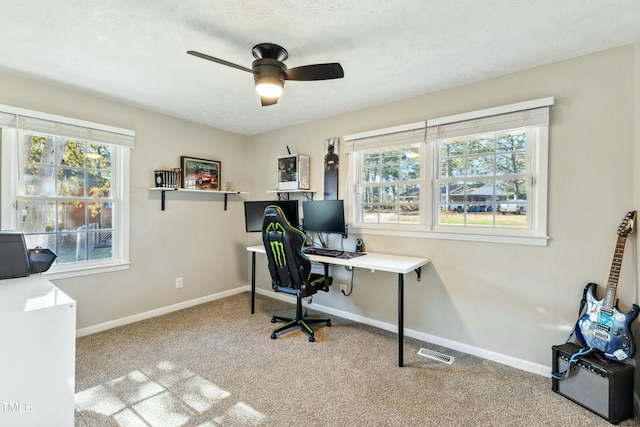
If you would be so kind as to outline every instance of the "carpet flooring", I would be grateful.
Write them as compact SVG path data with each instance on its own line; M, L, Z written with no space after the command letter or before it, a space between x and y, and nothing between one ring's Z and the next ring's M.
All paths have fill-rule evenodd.
M256 294L256 314L249 314L249 293L243 293L176 312L79 338L77 342L75 420L77 427L125 426L129 427L218 426L610 426L606 420L552 391L550 379L476 357L409 338L405 339L405 368L397 367L397 335L389 332L331 315L332 326L314 325L317 341L312 343L299 331L285 333L274 340L270 338L272 328L271 315L294 312L295 305ZM423 347L455 357L451 365L415 354ZM620 426L639 426L638 417L621 422Z

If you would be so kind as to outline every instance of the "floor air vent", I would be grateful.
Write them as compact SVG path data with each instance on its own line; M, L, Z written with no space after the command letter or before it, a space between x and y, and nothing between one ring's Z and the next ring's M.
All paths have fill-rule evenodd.
M425 348L421 348L417 354L429 358L448 364L452 364L455 359L453 356L451 356L431 350Z

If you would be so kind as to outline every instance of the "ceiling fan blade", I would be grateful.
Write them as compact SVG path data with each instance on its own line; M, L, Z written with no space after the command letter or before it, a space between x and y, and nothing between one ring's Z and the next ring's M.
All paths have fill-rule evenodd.
M320 64L310 65L292 68L285 71L285 76L286 80L308 81L336 79L345 77L343 69L339 63L327 63L325 64Z
M190 50L186 53L206 60L214 62L244 71L249 72L253 71L249 68L229 62L224 60L207 55L199 52Z
M277 104L278 98L273 98L261 97L261 105L264 106L268 106Z

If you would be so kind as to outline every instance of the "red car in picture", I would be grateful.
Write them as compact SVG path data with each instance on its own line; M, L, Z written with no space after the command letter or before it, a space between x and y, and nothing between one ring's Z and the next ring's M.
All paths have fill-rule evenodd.
M199 184L201 185L205 182L210 182L214 181L214 177L207 171L201 171L201 172L189 174L186 179L191 179L195 181Z

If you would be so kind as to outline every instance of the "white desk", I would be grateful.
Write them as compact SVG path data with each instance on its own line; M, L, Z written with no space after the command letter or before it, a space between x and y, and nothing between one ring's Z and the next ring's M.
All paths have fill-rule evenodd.
M311 261L331 265L340 265L377 271L389 272L398 274L398 339L399 367L403 366L404 315L404 274L414 271L418 274L418 280L420 280L421 271L421 267L429 263L429 258L411 257L367 252L366 255L348 259L336 258L317 255L307 255ZM251 252L252 256L251 287L251 313L253 314L255 310L255 257L256 253L267 254L263 245L247 247L247 251Z

